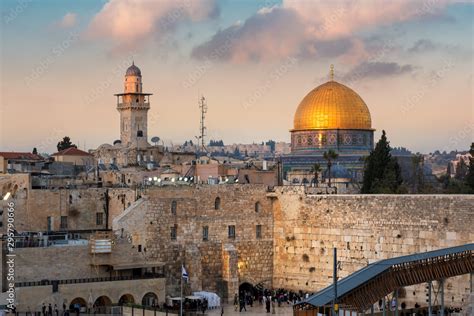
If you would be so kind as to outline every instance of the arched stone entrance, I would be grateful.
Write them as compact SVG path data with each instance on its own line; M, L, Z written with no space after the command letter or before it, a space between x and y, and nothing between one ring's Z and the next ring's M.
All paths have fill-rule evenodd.
M148 292L143 296L142 303L143 306L147 306L149 307L156 306L158 303L158 297L155 293L151 292Z
M129 294L123 294L120 298L118 302L119 305L133 304L135 303L135 299L134 299L133 295Z
M69 310L76 313L85 310L87 306L87 303L85 299L81 297L77 297L72 300L71 301L69 305Z
M94 303L94 308L95 313L102 314L106 314L109 312L109 308L112 304L112 303L111 299L107 296L104 295L97 298Z
M239 294L243 294L250 295L254 296L256 294L256 290L253 284L252 284L248 282L243 282L245 283L241 283L239 287Z

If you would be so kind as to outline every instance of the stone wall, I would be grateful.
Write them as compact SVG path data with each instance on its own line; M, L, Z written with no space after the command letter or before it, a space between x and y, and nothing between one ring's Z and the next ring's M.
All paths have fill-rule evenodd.
M102 229L106 228L105 214L103 216L103 225L97 225L96 220L96 213L105 213L105 194L108 192L109 200L109 227L111 227L112 220L134 201L136 193L134 189L122 188L107 189L103 188L73 189L41 190L35 190L24 188L17 190L14 196L15 208L15 227L19 232L28 231L47 231L48 227L47 220L48 216L52 218L52 230L87 230ZM67 229L60 228L61 216L67 216ZM6 212L3 212L3 220L5 223L6 217Z
M141 304L143 297L148 293L154 293L158 298L160 305L165 301L165 278L157 278L155 279L132 280L122 281L96 282L72 284L59 284L58 292L53 293L52 286L42 286L22 287L16 288L17 302L17 311L21 312L32 311L40 312L43 302L47 307L50 302L53 307L55 303L62 311L62 305L64 301L68 308L71 301L77 298L81 298L86 302L91 305L101 296L107 296L113 304L117 304L122 296L127 295L131 295L136 304Z
M370 263L383 259L474 242L474 195L305 195L303 188L291 187L279 187L274 194L274 240L273 287L314 292L332 283L333 263L333 247L338 247L338 259L341 263L340 277L344 277ZM466 277L448 278L446 298L452 305L460 305L467 297L469 284ZM425 286L421 285L405 289L407 295L399 301L406 301L408 307L413 307L414 303L425 304Z
M111 275L105 269L105 267L92 267L92 259L89 253L89 246L81 246L71 246L31 248L19 248L15 250L16 256L16 261L15 282L32 282L44 280L78 279L84 278L107 277ZM49 268L54 264L54 269Z
M168 187L150 188L146 194L145 202L137 204L136 208L114 222L114 229L117 235L124 234L123 238L132 238L132 244L141 245L150 257L165 263L169 291L172 295L178 293L180 263L184 263L190 275L191 281L187 286L187 291L202 290L214 291L224 296L232 296L238 290L233 282L238 279L240 283L247 282L254 284L263 283L267 286L271 286L273 245L272 213L271 202L266 196L266 187L249 185L223 185L219 186ZM228 246L235 247L238 256L237 262L226 260ZM229 225L235 225L235 238L228 238ZM203 227L208 227L208 240L203 240ZM256 225L261 225L261 238L256 237ZM176 229L176 241L171 238L171 229ZM217 197L220 199L219 208L215 206Z

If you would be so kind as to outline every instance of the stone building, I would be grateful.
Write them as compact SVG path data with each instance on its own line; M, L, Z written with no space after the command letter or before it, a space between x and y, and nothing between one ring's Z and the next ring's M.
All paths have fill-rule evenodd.
M75 147L72 147L65 149L53 154L52 156L55 162L59 162L66 163L70 163L76 166L90 167L94 165L94 160L92 155Z
M148 112L150 108L150 96L153 94L143 92L143 86L141 70L133 64L126 71L124 82L124 92L116 94L117 100L117 109L120 114L120 140L113 141L113 145L107 144L102 145L92 152L99 164L105 167L110 166L114 167L135 166L139 165L151 168L157 164L163 156L163 146L151 145L148 142Z

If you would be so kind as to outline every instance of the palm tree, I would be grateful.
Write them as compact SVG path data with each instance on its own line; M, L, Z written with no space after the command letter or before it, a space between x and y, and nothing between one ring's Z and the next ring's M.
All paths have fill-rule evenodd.
M318 175L322 170L322 169L319 163L315 163L311 168L311 173L314 173L315 177L314 178L315 187L317 186L318 180Z
M328 151L323 153L323 158L327 161L328 175L328 184L330 188L331 186L331 173L332 161L338 158L339 155L333 150L331 149Z

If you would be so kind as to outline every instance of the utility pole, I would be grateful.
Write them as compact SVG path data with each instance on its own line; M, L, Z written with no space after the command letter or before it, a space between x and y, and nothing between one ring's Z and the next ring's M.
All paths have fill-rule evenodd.
M201 148L201 152L205 152L205 138L206 134L205 119L205 115L207 112L207 104L206 100L204 96L201 96L200 100L199 101L199 106L201 114L200 121L200 132Z
M333 254L334 259L333 268L333 276L334 290L333 309L333 314L334 316L338 315L337 295L337 249L335 246L333 250L334 256Z
M428 316L432 316L432 281L429 281L428 284L429 288L428 289Z

